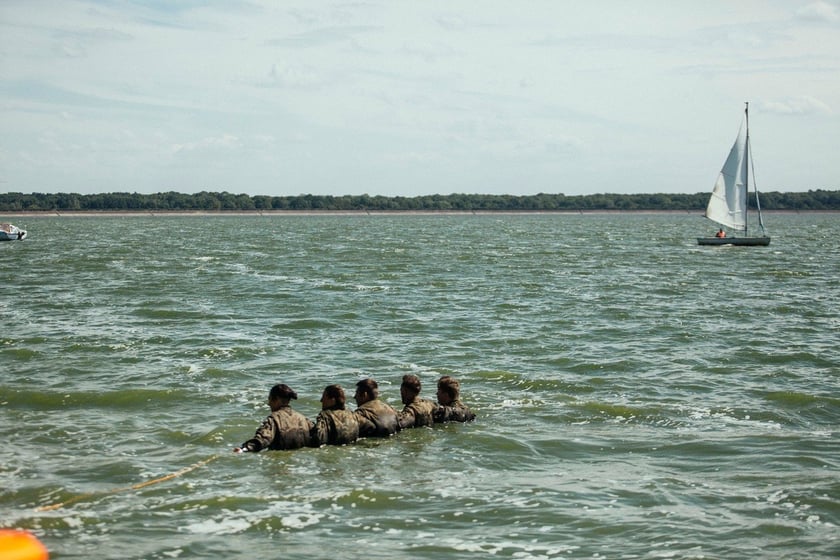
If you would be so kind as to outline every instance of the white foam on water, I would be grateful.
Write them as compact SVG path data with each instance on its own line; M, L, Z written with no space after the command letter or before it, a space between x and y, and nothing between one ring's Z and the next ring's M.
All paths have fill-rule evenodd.
M214 535L235 534L246 530L252 525L247 519L228 518L223 518L218 520L212 519L191 523L183 527L184 531L196 534Z

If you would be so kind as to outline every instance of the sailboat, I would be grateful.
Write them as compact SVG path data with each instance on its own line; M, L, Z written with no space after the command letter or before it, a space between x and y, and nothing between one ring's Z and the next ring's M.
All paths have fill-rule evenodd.
M698 245L768 246L771 239L765 232L757 190L753 179L753 187L759 226L761 230L761 236L751 236L748 227L748 207L750 171L753 171L749 132L749 104L747 101L742 123L737 137L715 183L705 214L705 217L722 226L717 235L712 237L697 237ZM723 226L742 233L744 236L728 235L724 234Z

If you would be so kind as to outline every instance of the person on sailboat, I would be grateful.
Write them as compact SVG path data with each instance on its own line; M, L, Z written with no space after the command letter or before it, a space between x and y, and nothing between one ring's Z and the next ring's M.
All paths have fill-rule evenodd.
M721 227L718 232L714 235L718 238L724 238L726 237L726 233Z

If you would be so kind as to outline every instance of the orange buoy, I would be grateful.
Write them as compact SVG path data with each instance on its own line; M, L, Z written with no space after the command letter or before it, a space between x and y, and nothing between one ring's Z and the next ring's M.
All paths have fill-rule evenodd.
M27 531L14 529L0 529L0 557L3 560L47 560L49 556L47 549L36 537Z

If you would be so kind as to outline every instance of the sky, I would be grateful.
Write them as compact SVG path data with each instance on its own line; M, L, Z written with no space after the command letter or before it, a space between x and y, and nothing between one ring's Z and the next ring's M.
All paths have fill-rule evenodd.
M750 129L758 190L792 192L840 187L840 0L616 0L442 0L216 0L0 0L0 192L46 193L159 192L227 192L253 195L357 195L504 194L709 193L740 126L746 100L750 102Z

